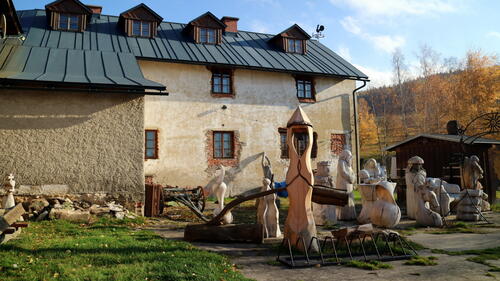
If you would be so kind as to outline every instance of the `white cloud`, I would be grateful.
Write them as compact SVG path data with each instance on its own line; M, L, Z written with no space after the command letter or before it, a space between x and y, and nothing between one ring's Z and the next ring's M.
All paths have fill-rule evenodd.
M395 49L404 45L406 41L404 37L396 35L397 36L385 35L374 35L367 32L363 31L359 24L357 20L350 16L348 16L343 18L340 22L344 29L349 32L359 36L365 40L371 42L373 46L380 50L384 51L388 53L392 53Z
M270 27L265 23L261 21L257 20L253 20L250 26L251 28L250 30L254 32L263 33L270 33Z
M368 85L371 87L378 87L392 84L392 72L390 71L385 71L374 69L375 68L366 67L359 65L355 64L353 65L369 77L370 81Z
M500 32L494 31L490 31L492 32L488 32L486 35L486 36L495 38L500 39Z
M365 0L329 0L332 4L343 7L347 6L363 14L377 16L394 16L407 14L414 15L423 15L454 12L458 9L457 1L443 0Z
M345 59L345 60L349 61L353 60L352 59L349 48L344 45L340 45L337 50L338 55Z

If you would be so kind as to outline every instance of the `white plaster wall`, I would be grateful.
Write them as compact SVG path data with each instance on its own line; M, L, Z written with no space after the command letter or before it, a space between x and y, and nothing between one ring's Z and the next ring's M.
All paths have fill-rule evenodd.
M230 187L233 195L261 185L263 174L260 162L263 150L271 159L276 181L284 181L288 160L280 159L280 145L278 128L285 127L288 120L299 103L296 96L295 79L289 74L237 69L234 73L235 98L213 98L210 93L211 72L204 66L147 61L138 61L146 78L166 85L170 96L145 96L145 129L159 129L159 159L145 161L145 174L154 176L155 183L183 186L204 186L214 177L214 169L208 169L206 146L206 133L210 130L234 130L239 132L242 149L239 167L230 169L225 180ZM311 104L300 104L313 122L314 129L318 134L318 154L317 161L334 160L334 175L336 171L337 157L330 153L330 133L351 133L353 125L351 99L355 81L332 78L316 78L315 82L317 103ZM226 110L221 109L223 105L227 106Z
M14 172L17 186L36 186L33 188L58 190L59 187L68 188L70 193L91 193L100 192L112 194L117 196L121 194L132 199L141 199L144 192L144 97L138 95L48 91L0 90L0 174L2 182L6 174Z

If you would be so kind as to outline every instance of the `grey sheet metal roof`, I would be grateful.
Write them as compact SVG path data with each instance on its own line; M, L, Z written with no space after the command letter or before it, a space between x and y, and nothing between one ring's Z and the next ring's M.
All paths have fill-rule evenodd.
M121 53L105 51L37 47L25 45L18 45L7 43L0 43L0 81L26 81L48 83L70 83L74 85L81 85L106 88L124 88L132 90L142 90L146 89L165 90L165 86L144 78L134 55L130 53Z
M460 142L460 136L458 135L436 134L421 134L414 136L407 139L403 141L397 143L391 146L389 146L384 149L385 151L389 151L399 146L419 138L424 137L428 138L448 141L455 142ZM474 140L474 144L491 144L500 145L500 140L482 138L478 138ZM464 143L469 144L470 144L470 140ZM468 137L466 136L465 136L464 140Z
M153 38L127 37L117 26L119 17L102 15L93 17L86 31L82 33L49 30L44 10L17 11L27 38L22 44L26 46L45 47L63 49L102 51L122 53L129 52L140 59L161 60L184 63L219 65L254 69L302 74L340 77L352 79L368 79L368 77L334 52L317 41L309 40L306 55L286 53L267 43L274 35L242 31L238 31L237 35L229 34L223 35L222 44L218 45L196 44L182 32L186 24L163 22L159 25L157 37Z

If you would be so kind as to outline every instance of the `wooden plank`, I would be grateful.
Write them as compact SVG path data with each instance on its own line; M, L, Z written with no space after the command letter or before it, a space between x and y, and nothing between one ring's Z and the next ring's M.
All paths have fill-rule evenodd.
M351 227L348 227L337 230L331 231L331 232L336 239L344 239L344 237L349 237L349 236L357 233L358 234L369 234L373 232L373 228L372 224L365 224L361 225Z
M25 212L25 211L21 203L20 203L10 210L6 212L4 216L0 218L0 232L2 232L8 228L14 223L19 220L19 219Z
M219 242L226 243L235 242L239 242L262 243L264 238L263 226L262 224L258 224L218 225L220 226L203 224L192 224L185 227L184 240L188 241Z
M17 223L13 223L11 226L15 228L23 228L28 227L28 223L26 222L15 222Z

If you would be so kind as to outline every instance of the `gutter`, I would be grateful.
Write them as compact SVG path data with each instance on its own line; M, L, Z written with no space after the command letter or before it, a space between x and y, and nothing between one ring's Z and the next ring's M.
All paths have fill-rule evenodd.
M360 150L359 139L359 131L358 118L357 103L357 99L356 92L365 87L367 83L367 81L371 81L369 80L357 80L363 82L363 85L357 88L352 92L353 98L353 109L355 118L354 123L355 140L356 152L356 183L360 184L359 183L360 160L359 154L360 156L359 148Z

